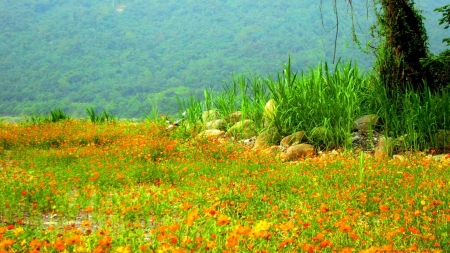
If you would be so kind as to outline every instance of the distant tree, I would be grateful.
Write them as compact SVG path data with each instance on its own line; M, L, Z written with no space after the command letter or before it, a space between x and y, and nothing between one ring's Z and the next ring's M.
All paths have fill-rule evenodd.
M426 67L430 69L433 76L433 81L439 85L445 86L449 87L450 83L450 50L448 49L437 56L431 56L427 58L422 60L422 64ZM442 18L438 20L440 25L445 25L443 29L448 29L450 26L450 4L438 8L434 10L442 13ZM447 46L450 46L450 38L444 38L442 42L447 44Z

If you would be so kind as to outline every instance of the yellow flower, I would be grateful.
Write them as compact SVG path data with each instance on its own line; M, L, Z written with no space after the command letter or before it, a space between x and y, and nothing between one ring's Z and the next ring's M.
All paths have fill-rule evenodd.
M121 246L117 248L116 248L115 252L120 253L131 253L131 251L130 247L126 246Z
M22 227L18 227L13 230L13 231L16 237L17 237L24 233L24 229Z
M267 220L262 220L257 223L252 230L252 235L253 233L254 237L260 237L264 236L265 232L270 229L271 225L272 224L266 221Z

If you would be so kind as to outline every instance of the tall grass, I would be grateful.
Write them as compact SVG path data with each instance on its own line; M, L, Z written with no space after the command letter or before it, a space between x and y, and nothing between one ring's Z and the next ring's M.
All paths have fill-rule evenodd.
M433 94L425 87L424 92L419 94L410 89L402 92L387 90L380 80L372 74L364 73L354 62L339 62L332 68L326 63L322 63L306 72L298 73L293 71L290 59L282 71L277 74L276 79L271 76L267 78L238 76L234 76L229 84L224 86L221 91L205 90L204 101L192 98L181 103L181 111L187 111L189 116L188 120L195 122L199 120L204 110L214 109L224 117L235 111L242 111L245 118L254 120L262 131L264 106L269 99L275 99L277 107L276 114L272 123L284 136L299 130L306 131L310 136L314 128L319 127L325 130L326 143L320 143L313 139L309 140L315 145L327 148L336 147L351 147L351 133L356 119L367 114L377 114L381 119L381 125L376 129L389 137L396 138L401 137L403 149L421 150L435 147L435 134L438 129L449 129L450 95L448 91L443 90L438 94Z
M86 111L88 115L91 122L93 123L112 122L116 120L113 114L105 110L101 113L100 114L96 114L94 108L92 107L88 108L86 108Z
M67 120L71 119L71 117L65 112L60 108L56 108L58 109L51 109L50 111L50 115L46 116L37 115L33 115L28 118L25 119L26 122L34 124L38 124L47 122L51 122L55 123L60 121Z

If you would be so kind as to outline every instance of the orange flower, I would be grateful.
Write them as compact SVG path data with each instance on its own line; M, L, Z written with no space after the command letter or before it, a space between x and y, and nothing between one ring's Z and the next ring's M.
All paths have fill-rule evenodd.
M99 242L100 247L101 246L105 246L108 247L110 246L112 242L112 238L110 236L106 236L102 238L101 238Z
M296 240L293 238L287 238L283 240L279 245L280 248L282 248L286 247L286 245L294 242Z
M250 232L251 232L251 228L249 227L244 226L240 225L239 225L235 227L234 232L238 234L238 235L242 235L249 236Z
M0 249L9 247L10 246L14 244L15 242L15 240L9 239L4 239L4 240L0 242Z
M185 221L185 224L189 225L187 226L192 226L194 222L197 218L199 218L198 210L194 209L196 210L193 210L189 212Z
M239 235L235 233L230 233L228 237L227 238L226 246L227 248L231 248L237 246L239 243Z
M53 246L56 250L63 251L65 249L65 245L63 241L59 239L53 244Z
M67 238L64 239L65 244L68 245L72 245L79 244L81 243L81 239L79 235L72 235L71 237Z
M412 226L408 228L408 232L409 231L414 234L420 234L420 230L419 230L415 227Z
M330 246L331 246L331 244L330 240L325 240L320 243L320 247L324 248Z
M356 241L358 238L359 240L359 237L357 233L353 230L354 231L349 232L349 237Z
M353 249L348 247L343 248L340 252L341 253L352 253L353 251Z
M213 241L207 241L207 243L205 247L206 251L207 250L213 249L216 245L217 244Z
M313 245L307 243L303 243L302 248L303 250L309 253L313 253L315 252L314 247Z
M279 225L279 229L283 231L286 231L293 230L295 227L294 223L290 221L287 222L283 224Z
M226 225L230 223L232 221L227 217L229 216L225 215L222 214L217 217L217 221L218 225Z
M315 241L322 241L324 238L324 234L319 232L317 235L312 238L314 242Z
M41 242L36 238L34 239L29 243L29 247L32 248L32 249L41 247Z
M344 233L350 232L351 230L351 226L348 224L342 224L339 226L339 230Z
M389 207L381 204L380 203L379 208L381 212L385 212L389 211Z
M323 202L320 207L320 211L323 213L325 213L329 211L330 210Z

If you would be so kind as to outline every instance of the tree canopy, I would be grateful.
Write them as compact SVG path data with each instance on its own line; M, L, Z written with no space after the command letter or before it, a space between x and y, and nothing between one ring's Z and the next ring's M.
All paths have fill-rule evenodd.
M320 61L332 61L335 35L332 29L335 25L333 6L323 3L321 20L319 2L311 0L301 2L290 0L281 2L240 0L189 1L181 3L174 0L159 1L129 0L101 1L97 0L15 0L0 1L0 22L5 25L0 27L0 73L0 115L12 115L46 113L51 109L60 107L75 115L84 115L85 108L92 106L99 110L106 109L121 117L139 117L150 113L152 105L158 105L162 113L177 110L176 96L198 95L205 87L219 87L230 78L232 72L239 74L256 73L261 76L278 71L290 54L294 70L304 70ZM340 30L336 58L358 59L358 64L368 70L372 67L374 56L361 53L352 41L351 16L347 15L348 6L340 2L340 23L347 27ZM431 10L442 5L439 1L424 1L424 7L428 8L431 26L427 27L433 51L439 53L446 48L440 43L442 30L433 20L436 16ZM373 21L373 15L366 19L365 0L353 1L357 25L356 30L363 43L370 39L368 29Z

